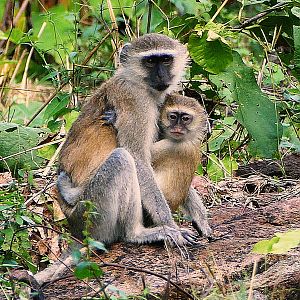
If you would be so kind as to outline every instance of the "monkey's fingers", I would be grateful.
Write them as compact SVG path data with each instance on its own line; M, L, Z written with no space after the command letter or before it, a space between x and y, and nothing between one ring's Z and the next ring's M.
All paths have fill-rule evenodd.
M197 242L197 237L194 233L189 230L185 229L181 229L181 233L183 237L185 240L185 244L192 246L195 246L202 245L198 240Z
M104 111L102 115L101 116L101 120L105 121L104 125L114 125L116 121L117 117L117 115L114 109L111 109Z

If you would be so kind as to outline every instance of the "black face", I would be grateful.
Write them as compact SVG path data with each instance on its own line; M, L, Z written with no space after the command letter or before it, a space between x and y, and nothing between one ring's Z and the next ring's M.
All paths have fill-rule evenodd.
M148 75L145 79L148 84L153 88L159 91L163 91L167 89L170 85L171 81L174 77L171 73L174 57L168 54L160 54L162 55L156 54L158 55L152 55L143 57L142 62L143 67L148 71Z
M187 126L192 123L193 119L193 116L187 113L183 113L178 111L172 111L174 112L169 112L167 115L169 122L170 122L169 131L172 135L176 137L180 137L187 133L188 130Z

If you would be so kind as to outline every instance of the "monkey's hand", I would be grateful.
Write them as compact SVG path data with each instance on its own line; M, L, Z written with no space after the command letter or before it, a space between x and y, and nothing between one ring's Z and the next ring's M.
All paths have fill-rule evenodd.
M105 125L115 125L117 119L117 115L115 110L113 109L109 109L104 111L102 117L101 115L101 120L103 120Z

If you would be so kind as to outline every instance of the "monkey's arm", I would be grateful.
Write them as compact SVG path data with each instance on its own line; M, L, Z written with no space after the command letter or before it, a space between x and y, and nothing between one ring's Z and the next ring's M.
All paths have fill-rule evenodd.
M151 154L152 162L157 161L161 161L165 155L169 153L172 149L173 147L171 142L167 139L163 139L159 141L154 143L152 146L151 150Z
M190 187L189 190L187 198L184 204L183 205L184 208L188 214L192 219L192 224L199 234L201 236L211 237L212 233L212 230L208 224L207 211L202 201L201 197L194 188Z

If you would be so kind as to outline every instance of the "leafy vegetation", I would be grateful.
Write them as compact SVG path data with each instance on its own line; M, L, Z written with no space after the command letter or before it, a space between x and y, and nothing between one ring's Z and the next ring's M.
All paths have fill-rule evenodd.
M175 38L186 44L190 52L191 62L182 86L185 93L198 99L205 106L210 118L210 130L207 143L203 148L205 161L198 169L198 174L207 174L214 182L231 176L239 165L256 158L280 158L290 152L300 152L300 0L287 1L265 0L253 1L181 0L135 1L131 0L83 1L31 1L30 5L23 7L21 1L5 0L0 3L0 137L0 171L10 171L19 182L15 188L10 185L0 192L0 270L22 265L34 272L38 267L29 254L31 245L26 225L31 224L45 224L43 218L26 210L20 182L33 186L32 172L52 166L64 136L79 113L81 104L93 89L111 76L117 64L118 52L123 44L146 32L160 32ZM292 246L287 240L293 239L292 245L300 243L296 232L279 235L270 241L259 244L253 250L263 253L277 253ZM101 270L84 258L78 265L77 274L79 278L101 275Z

